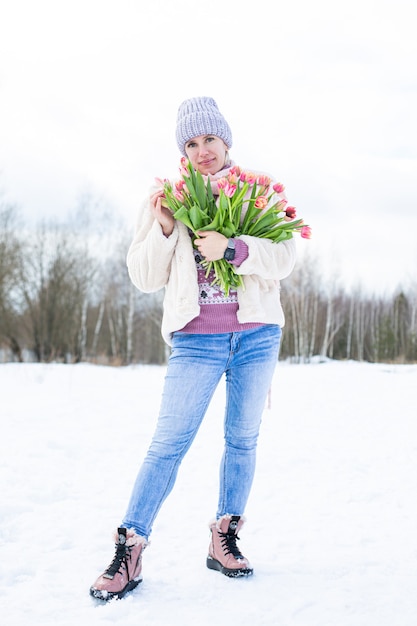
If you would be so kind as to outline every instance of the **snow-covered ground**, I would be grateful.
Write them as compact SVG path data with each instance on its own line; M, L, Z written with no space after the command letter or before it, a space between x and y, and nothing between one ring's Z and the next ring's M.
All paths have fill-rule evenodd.
M101 605L89 597L88 588L114 555L113 532L123 514L138 467L144 455L154 427L165 368L148 366L109 368L87 365L0 364L0 401L1 423L0 456L1 500L0 553L0 620L6 626L88 626L118 624L125 626L243 624L285 626L415 626L417 622L417 412L416 407L417 367L328 362L303 365L279 363L274 380L270 408L265 410L259 448L257 473L239 545L255 567L253 578L231 580L205 567L209 522L216 509L218 466L222 450L223 385L219 388L197 438L181 468L176 486L161 511L144 558L144 582L123 600Z

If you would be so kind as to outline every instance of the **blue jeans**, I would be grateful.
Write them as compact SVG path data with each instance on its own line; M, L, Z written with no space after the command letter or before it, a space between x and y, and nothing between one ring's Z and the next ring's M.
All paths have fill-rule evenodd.
M226 376L226 403L224 425L225 446L220 468L220 482L217 518L226 514L243 515L254 476L258 435L267 395L278 358L281 330L278 325L265 325L253 329L233 333L211 334L191 334L176 332L173 338L172 352L168 363L159 417L152 441L136 480L126 514L122 526L135 529L138 534L148 538L159 509L174 486L179 466L195 437L217 386L224 372Z

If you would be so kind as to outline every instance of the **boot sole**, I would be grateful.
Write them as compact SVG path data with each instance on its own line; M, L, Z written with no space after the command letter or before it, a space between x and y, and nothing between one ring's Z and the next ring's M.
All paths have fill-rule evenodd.
M207 568L220 572L226 576L232 578L243 577L247 577L253 575L253 568L243 568L233 569L224 567L219 561L208 556L206 562Z
M142 581L144 579L140 578L129 581L125 588L118 592L108 592L104 590L95 589L94 587L90 588L90 595L94 598L101 601L106 602L110 601L114 598L121 599L129 592L136 588Z

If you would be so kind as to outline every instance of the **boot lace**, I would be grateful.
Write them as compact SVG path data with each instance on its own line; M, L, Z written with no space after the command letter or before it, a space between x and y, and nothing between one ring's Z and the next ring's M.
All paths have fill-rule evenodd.
M115 555L112 562L106 570L105 573L106 576L113 578L116 573L121 573L121 568L124 563L126 569L127 571L127 558L130 558L130 551L129 547L124 544L117 544L116 549Z
M238 559L242 559L244 558L237 545L236 541L240 539L237 534L231 533L225 533L219 532L221 540L221 544L225 554L232 554L234 558Z

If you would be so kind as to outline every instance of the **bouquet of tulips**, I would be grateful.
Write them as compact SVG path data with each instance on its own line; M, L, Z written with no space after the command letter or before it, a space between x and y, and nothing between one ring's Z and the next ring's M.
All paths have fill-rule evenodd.
M256 175L250 172L242 171L238 166L232 166L225 177L212 181L194 169L188 159L182 157L180 169L181 179L173 184L167 179L163 180L164 195L163 204L172 211L174 218L185 224L190 231L193 239L198 238L197 231L213 230L221 233L228 238L248 235L260 238L267 238L276 243L288 240L293 237L294 232L299 232L303 238L311 238L311 229L300 219L295 219L296 213L295 207L287 206L287 201L283 197L284 187L280 182L271 186L271 179L265 175ZM218 284L227 295L231 288L244 287L242 276L237 274L233 265L223 258L212 262L202 261L207 270L206 276L214 269L214 284Z

